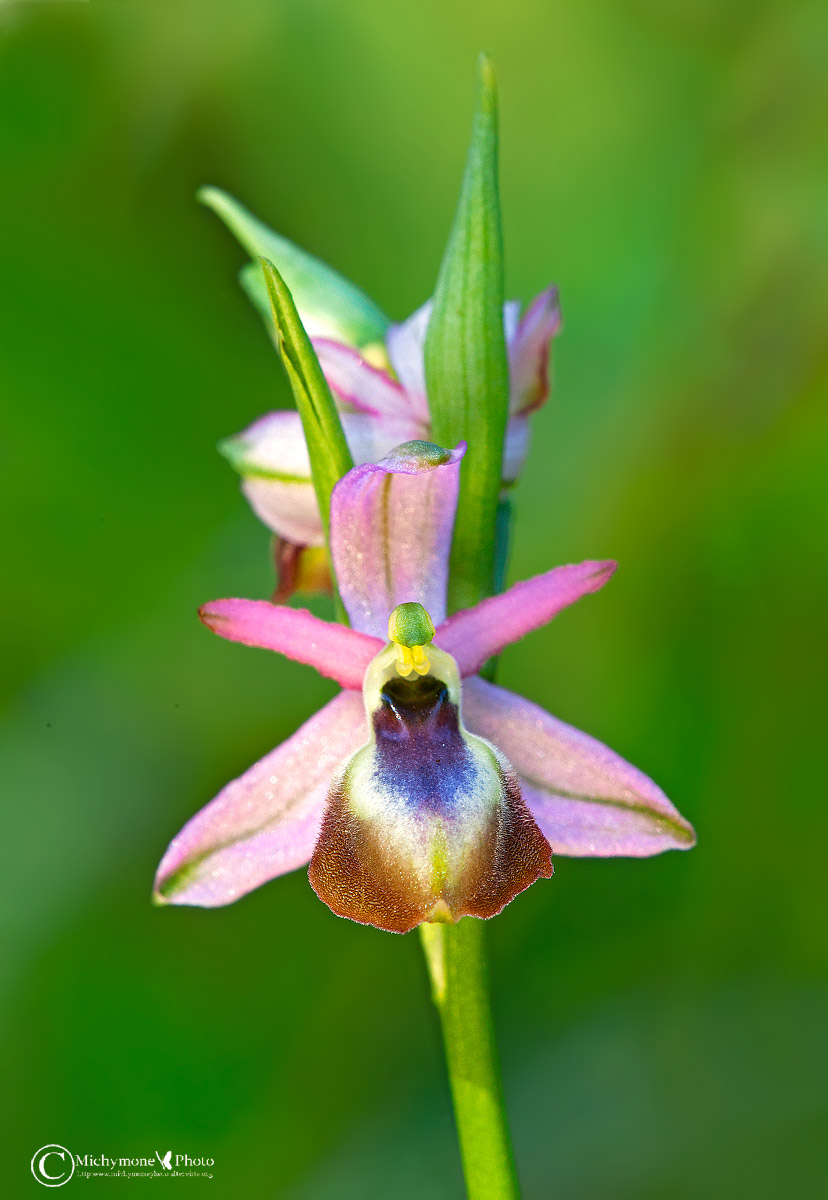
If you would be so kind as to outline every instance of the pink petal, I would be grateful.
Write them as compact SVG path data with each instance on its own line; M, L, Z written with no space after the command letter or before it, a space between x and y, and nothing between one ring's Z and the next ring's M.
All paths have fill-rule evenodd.
M614 561L587 561L582 563L558 567L515 585L504 593L484 600L473 608L456 613L437 629L434 641L455 658L463 676L474 675L487 659L499 653L503 648L549 622L558 612L587 594L599 590L616 570Z
M424 364L424 345L432 304L430 299L403 323L390 325L386 335L386 345L389 357L397 377L407 392L417 416L426 424L430 419L427 401ZM520 302L514 300L505 302L503 309L506 341L509 348L521 335ZM531 306L524 321L533 313ZM521 340L527 340L525 333Z
M505 302L503 306L504 324L504 331L507 348L511 347L511 345L518 331L520 319L521 302L518 300L510 300Z
M378 461L401 443L422 437L422 426L410 416L382 416L361 412L352 413L342 412L340 418L347 441L356 465Z
M315 339L313 345L328 383L338 400L360 411L379 416L411 419L413 415L412 405L403 387L383 371L371 365L353 348L328 339Z
M310 463L300 418L295 411L280 411L266 414L241 433L225 440L219 448L243 478L242 489L254 512L265 525L288 542L315 547L325 544L315 493L311 481ZM422 426L410 415L401 417L359 412L341 414L342 425L355 462L360 463L377 460L398 444L419 436Z
M368 733L362 696L348 691L337 696L287 740L226 787L188 823L170 845L158 869L155 885L156 898L162 902L210 907L228 904L270 879L302 866L309 861L320 830L329 785L338 768L367 740Z
M295 481L311 479L311 467L300 417L296 411L282 410L267 413L238 434L221 442L218 448L242 477L253 474Z
M469 729L491 741L509 760L519 776L523 797L555 854L574 856L648 856L671 848L688 849L696 842L693 828L649 778L597 740L555 718L534 703L476 677L463 684L463 718Z
M390 325L386 335L386 345L389 357L397 377L409 396L414 412L424 423L430 420L426 396L424 357L424 345L432 304L430 299L403 323Z
M314 488L310 482L289 482L264 477L250 476L242 480L242 490L255 514L269 529L290 542L308 546L321 546L325 542Z
M510 368L510 409L512 413L525 413L541 406L549 396L549 356L551 339L560 331L561 315L557 287L551 286L534 299L521 320L509 348Z
M314 490L311 481L310 463L300 418L295 411L279 411L266 414L241 433L226 439L218 447L242 478L242 490L254 512L265 525L287 541L315 547L324 543L324 538Z
M277 651L296 661L315 667L320 673L335 680L344 688L360 690L366 666L382 647L383 642L342 625L317 618L308 611L272 604L267 601L230 598L213 601L201 607L198 614L205 625L220 636L243 644Z
M529 421L525 415L517 414L509 419L506 430L502 468L502 476L504 483L511 483L517 480L523 467L529 449Z
M414 441L402 445L378 463L355 468L336 484L331 500L331 552L338 588L354 628L386 640L389 614L400 603L416 600L424 606L437 624L445 615L448 560L458 494L460 461L465 451L465 444L450 452L429 443Z

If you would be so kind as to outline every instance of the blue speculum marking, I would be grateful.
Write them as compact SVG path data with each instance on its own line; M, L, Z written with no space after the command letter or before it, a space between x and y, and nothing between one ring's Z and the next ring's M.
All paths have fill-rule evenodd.
M430 674L413 679L392 678L382 686L379 705L372 718L376 744L374 774L378 787L405 802L415 809L450 815L456 808L458 799L470 790L474 779L474 764L460 730L458 708L450 701L447 685Z

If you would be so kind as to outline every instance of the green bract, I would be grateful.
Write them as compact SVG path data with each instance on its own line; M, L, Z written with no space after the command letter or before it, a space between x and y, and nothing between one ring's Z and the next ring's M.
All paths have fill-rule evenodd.
M261 266L266 285L277 344L301 418L310 457L314 484L323 525L327 535L331 492L336 484L354 465L343 433L339 415L309 337L298 315L292 296L279 272L271 262L261 259Z
M267 227L227 193L215 187L202 187L197 197L221 218L254 260L242 270L241 283L269 326L270 322L270 304L266 284L258 260L264 258L274 263L292 295L309 335L331 337L362 349L384 341L389 321L376 304L357 287L328 266Z
M509 376L503 317L504 286L502 238L498 182L498 125L496 84L492 65L486 56L480 56L478 102L456 216L439 274L425 346L425 368L434 442L451 446L462 440L468 442L451 559L450 608L466 608L494 590L496 572L494 530L501 486L503 447L509 409Z

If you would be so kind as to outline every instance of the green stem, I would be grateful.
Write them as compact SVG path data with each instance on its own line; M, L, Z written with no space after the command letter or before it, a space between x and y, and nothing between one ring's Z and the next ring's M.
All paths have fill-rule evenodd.
M440 1015L464 1173L469 1200L517 1200L519 1193L507 1123L488 991L484 921L466 917L456 924L425 924L419 927L431 982L433 999Z

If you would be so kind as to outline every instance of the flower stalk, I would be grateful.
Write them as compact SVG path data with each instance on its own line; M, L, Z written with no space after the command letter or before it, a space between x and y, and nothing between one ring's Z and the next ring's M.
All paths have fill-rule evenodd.
M433 1000L440 1016L464 1173L469 1200L516 1200L519 1193L504 1104L489 996L484 924L468 918L454 925L430 923L419 926L431 983Z
M503 318L504 286L502 224L499 198L497 88L492 64L486 55L479 56L477 105L457 212L440 271L425 343L425 372L436 438L449 446L462 439L469 443L468 459L461 480L448 583L449 610L470 607L503 587L509 538L509 501L501 502L501 469L509 406L509 374ZM469 1200L510 1200L519 1193L507 1123L488 988L484 925L468 918L454 925L423 924L420 929L435 1002L440 1018L464 1172Z

